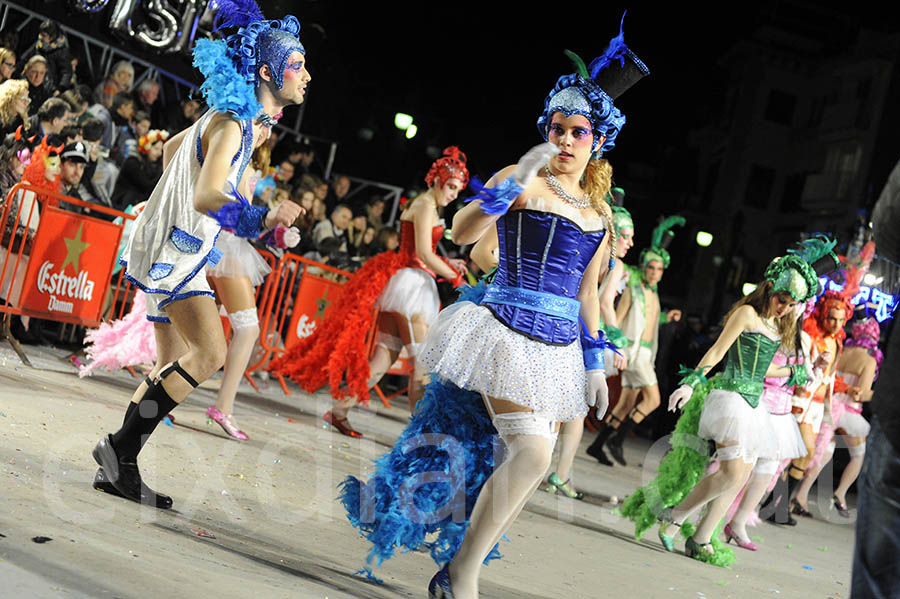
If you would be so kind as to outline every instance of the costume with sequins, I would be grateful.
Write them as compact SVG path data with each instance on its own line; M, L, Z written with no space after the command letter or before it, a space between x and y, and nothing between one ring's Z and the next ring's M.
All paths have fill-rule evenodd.
M635 523L636 539L657 522L657 517L663 509L679 505L707 473L710 440L725 446L717 452L720 460L740 459L751 465L758 459L780 459L779 445L765 402L760 401L764 388L764 377L780 345L780 337L772 330L748 330L741 332L726 354L724 371L707 380L694 373L693 391L679 418L671 441L672 449L662 460L656 477L629 497L620 512ZM820 287L813 264L823 263L833 268L838 264L831 250L835 243L808 239L801 248L786 256L775 258L765 270L764 281L773 284L768 293L789 292L795 301L804 302L814 297ZM712 534L711 541L714 553L701 552L697 559L725 567L734 561L734 552L720 541L718 534ZM694 533L694 525L686 520L680 528L687 538Z
M491 188L474 184L482 213L499 216L496 222L500 260L492 282L466 289L458 301L442 311L427 333L419 359L432 378L408 425L392 450L376 461L376 472L367 483L350 476L342 484L341 497L350 521L372 544L368 562L379 565L397 549L414 550L424 545L438 564L449 563L459 548L481 489L493 473L497 434L482 395L509 401L533 410L518 413L523 419L506 421L527 435L539 434L556 441L550 423L584 418L588 391L577 296L584 273L612 224L598 215L588 217L572 205L532 196L510 211L511 202L524 188L511 177ZM561 77L547 98L537 126L545 141L553 113L584 115L592 124L595 154L612 148L625 119L612 100L649 72L625 45L621 30L604 53L588 66L574 56L578 73ZM486 557L486 561L500 557L496 545Z

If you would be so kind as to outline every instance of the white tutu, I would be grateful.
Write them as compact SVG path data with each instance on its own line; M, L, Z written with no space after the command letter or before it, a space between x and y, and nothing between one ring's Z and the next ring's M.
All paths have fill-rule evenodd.
M258 286L265 280L265 276L272 271L266 261L252 245L245 239L236 236L227 231L222 230L215 245L223 254L218 263L213 267L207 267L207 275L219 278L230 278L244 276L248 276L253 286Z
M841 415L835 428L843 430L848 435L852 437L868 437L871 427L869 423L861 414L846 409Z
M399 313L409 318L415 315L424 315L427 326L432 324L440 309L440 301L436 284L431 275L422 269L409 267L400 269L390 279L376 302L376 306L380 311Z
M777 442L780 459L792 459L807 456L807 451L803 439L795 419L791 413L778 415L774 414L770 414L770 418Z
M739 448L737 457L741 457L745 463L754 463L758 458L771 459L780 459L776 436L770 416L762 401L753 409L739 393L714 388L705 399L698 429L699 436L729 446L737 444Z
M468 302L457 302L442 311L426 335L420 359L426 370L452 382L460 387L531 408L537 414L556 422L566 422L582 418L587 414L586 395L586 382L581 345L578 340L566 346L554 346L530 339L512 330L495 318L488 308Z

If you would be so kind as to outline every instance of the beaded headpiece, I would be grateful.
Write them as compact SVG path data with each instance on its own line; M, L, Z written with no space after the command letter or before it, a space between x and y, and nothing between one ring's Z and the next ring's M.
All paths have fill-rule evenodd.
M466 165L467 157L457 146L451 146L443 149L443 156L435 161L430 168L425 178L426 184L430 187L436 178L442 187L450 178L455 178L461 181L463 187L467 186L469 179L469 174Z
M283 84L283 73L292 52L306 53L299 39L300 24L296 17L289 15L279 20L266 20L254 0L215 0L217 11L214 27L216 32L226 28L238 28L236 32L221 40L198 39L193 54L193 63L201 72L206 79L200 88L207 102L213 109L224 112L233 112L241 120L255 117L263 110L256 98L256 88L260 85L259 69L263 64L269 67L275 84L280 89Z
M684 217L678 216L670 216L662 220L654 229L652 234L650 247L643 250L640 255L641 268L645 268L652 261L658 261L662 263L664 269L668 269L672 257L666 249L674 237L674 233L670 230L675 226L684 226L685 222Z
M167 130L150 130L148 133L140 137L138 141L138 148L141 153L145 154L149 153L151 147L156 143L161 141L165 142L169 137Z
M835 270L840 264L833 250L837 243L824 236L818 236L801 242L799 249L788 249L788 255L774 258L767 267L764 274L764 280L772 283L770 293L788 292L796 302L807 302L819 293L819 275Z
M619 34L611 40L605 52L586 66L583 60L573 52L565 51L576 67L576 73L560 77L545 101L544 110L536 123L543 139L548 140L548 128L553 114L558 111L567 117L580 114L591 122L594 139L592 149L593 153L601 153L614 148L616 138L626 119L624 115L614 106L613 101L635 83L649 73L649 69L625 44L622 26L624 22L624 13ZM601 137L605 137L604 145L598 146Z

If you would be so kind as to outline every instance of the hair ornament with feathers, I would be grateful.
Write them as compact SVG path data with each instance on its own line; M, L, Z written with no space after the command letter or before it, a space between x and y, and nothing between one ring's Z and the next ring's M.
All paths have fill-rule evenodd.
M774 258L767 267L764 274L764 280L773 284L769 294L788 292L796 302L807 302L815 297L820 291L818 277L834 270L839 266L839 261L833 250L837 242L823 235L819 235L802 241L797 248L788 249L786 256Z
M584 116L590 121L594 138L592 150L596 155L613 149L618 134L625 122L625 117L613 103L615 99L650 71L645 64L625 45L623 27L625 14L623 14L619 34L611 40L605 52L596 58L588 66L576 53L566 50L566 54L573 62L577 72L560 77L545 101L544 110L536 123L543 138L547 140L549 127L553 113L559 112L568 117L578 114ZM601 138L606 138L601 146L599 142Z
M430 187L436 178L441 187L451 178L457 178L462 184L463 188L468 185L469 175L466 164L467 158L465 154L456 146L449 146L443 150L442 157L438 158L431 166L425 178L426 184Z
M674 234L671 229L676 226L684 226L686 221L683 217L675 215L664 218L654 229L652 234L650 247L643 250L640 255L640 264L643 269L652 261L658 261L662 263L664 270L668 268L671 260L671 256L666 248L674 237Z
M255 118L263 111L257 99L256 90L260 84L259 69L263 64L269 67L274 82L279 89L283 86L283 74L290 56L294 52L306 53L299 39L300 24L296 17L289 15L279 20L266 20L255 0L213 0L217 11L214 23L214 31L219 32L227 28L237 28L236 32L221 40L200 39L194 44L193 63L202 73L204 81L200 88L205 100L214 110L233 113L241 120Z

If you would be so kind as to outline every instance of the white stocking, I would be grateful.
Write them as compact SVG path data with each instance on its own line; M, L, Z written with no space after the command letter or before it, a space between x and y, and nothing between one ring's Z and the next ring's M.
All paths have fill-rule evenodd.
M576 420L564 423L562 426L560 437L558 461L556 472L560 479L564 482L570 479L573 463L583 434L584 426L584 419L576 419Z
M746 525L748 520L753 513L766 491L775 473L762 472L755 470L746 489L738 509L734 515L730 523L733 530L741 540L746 542L750 540L746 529Z
M449 566L455 599L478 599L478 578L482 563L499 538L507 531L537 487L549 465L554 442L549 423L545 418L546 434L505 434L504 430L527 430L523 426L529 418L533 422L538 418L531 413L497 414L493 421L506 446L506 458L486 482L479 495L472 513L467 531L460 547Z
M222 380L217 397L216 406L221 412L227 415L232 415L235 395L248 363L260 332L256 308L238 311L228 315L233 333L227 352Z

